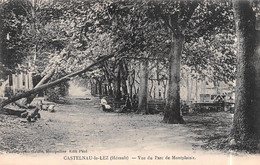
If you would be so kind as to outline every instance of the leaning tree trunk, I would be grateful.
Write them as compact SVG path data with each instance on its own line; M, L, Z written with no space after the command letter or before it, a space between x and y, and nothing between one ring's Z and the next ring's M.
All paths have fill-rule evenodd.
M146 60L141 63L140 71L140 75L139 94L138 113L147 114L149 113L148 104L148 73L149 75L148 68L148 61Z
M44 76L41 80L34 88L36 88L46 83L50 80L53 75L55 71L55 69L51 69L53 70L49 71L49 73L46 73L48 74ZM26 98L23 102L24 105L30 104L37 95L37 93L33 94Z
M181 60L182 48L184 41L184 35L180 34L177 36L172 35L172 47L169 56L169 77L168 90L168 94L167 101L165 109L165 113L163 121L166 123L175 124L180 123L184 123L184 121L181 115L180 114L180 64Z
M96 62L95 62L87 67L83 69L73 73L67 75L59 79L54 81L47 84L45 84L33 89L20 94L14 96L9 99L5 100L0 103L0 109L4 107L4 106L16 101L22 98L28 97L32 94L34 94L40 91L48 88L59 84L66 81L70 80L70 78L92 70L92 67L96 66L102 62L109 59L110 58L114 57L114 54L107 56L101 58Z
M245 147L256 147L259 142L260 136L260 86L259 88L260 80L259 67L260 63L259 42L260 37L259 35L259 31L256 31L255 26L256 19L255 14L250 5L250 2L246 1L234 1L233 6L235 13L236 32L238 40L237 41L238 46L237 51L237 62L238 60L237 69L236 91L235 114L234 112L233 126L231 132L231 137L235 144Z

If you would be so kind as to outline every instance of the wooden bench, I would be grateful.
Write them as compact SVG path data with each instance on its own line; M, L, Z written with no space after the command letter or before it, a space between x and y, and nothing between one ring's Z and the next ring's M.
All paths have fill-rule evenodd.
M108 102L106 103L111 106L113 110L120 108L121 108L122 105L125 105L125 101L121 100L123 101L115 101L115 99L111 97L108 97L104 99Z
M157 110L155 111L163 112L166 104L166 101L164 100L152 100L148 102L148 108L152 110Z

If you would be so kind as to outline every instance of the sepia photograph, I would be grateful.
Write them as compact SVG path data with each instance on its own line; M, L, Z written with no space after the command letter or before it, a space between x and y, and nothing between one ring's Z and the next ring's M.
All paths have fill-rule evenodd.
M102 164L135 165L155 164L188 165L257 165L260 161L260 0L0 0L0 165L89 165Z

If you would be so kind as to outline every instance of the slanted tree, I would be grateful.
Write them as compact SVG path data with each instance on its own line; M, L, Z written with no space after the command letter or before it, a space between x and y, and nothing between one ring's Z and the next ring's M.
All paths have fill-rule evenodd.
M28 97L33 94L38 93L38 92L43 90L54 86L64 82L68 81L73 77L84 73L92 70L93 68L94 67L107 60L110 58L114 57L114 54L111 54L111 55L103 57L85 68L81 70L74 72L63 77L59 79L46 84L45 84L33 89L20 94L18 94L8 99L1 102L0 103L0 108L2 108L7 105L18 100L22 98Z
M233 142L239 146L241 146L245 149L251 149L255 148L259 146L260 132L260 93L259 83L260 78L259 69L260 62L259 41L259 30L256 29L256 13L250 1L246 1L234 0L233 5L235 16L236 29L237 41L237 56L238 60L237 69L236 92L235 110L233 122L233 126L231 131L231 135Z

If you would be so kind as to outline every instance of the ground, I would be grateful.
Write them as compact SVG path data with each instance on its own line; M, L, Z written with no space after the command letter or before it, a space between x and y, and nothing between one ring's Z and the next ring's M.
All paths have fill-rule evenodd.
M231 153L225 148L226 142L231 126L232 114L228 112L208 113L189 115L184 116L185 124L166 124L161 122L164 115L141 115L133 113L126 114L124 113L113 113L103 112L100 107L99 98L88 96L91 100L86 100L74 97L68 98L70 104L60 104L55 107L55 112L51 113L46 111L40 111L42 117L35 122L29 123L24 119L9 115L0 114L0 150L2 154L18 153L21 154L30 154L34 153L41 154L50 154L64 152L71 154L75 153L80 154L79 152L96 153L105 152L122 153L122 151L129 153L159 153L156 151L167 151L177 153L183 156L181 153L193 154L200 153L229 155Z

